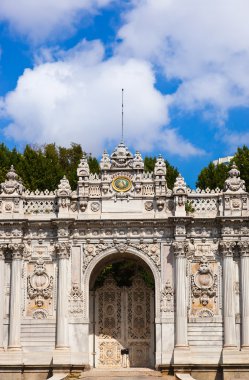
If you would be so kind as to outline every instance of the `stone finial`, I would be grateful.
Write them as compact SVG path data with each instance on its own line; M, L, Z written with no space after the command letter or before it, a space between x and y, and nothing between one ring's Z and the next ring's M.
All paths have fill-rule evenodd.
M81 178L82 179L84 179L84 177L89 177L90 173L90 171L86 154L84 153L79 165L77 169L77 176Z
M133 161L133 169L139 169L143 170L144 168L144 163L141 155L139 151L136 151Z
M7 174L6 173L6 178L5 182L1 183L1 188L2 192L9 195L12 194L17 195L15 194L21 195L24 189L24 187L21 181L19 179L18 181L18 176L12 164L11 167Z
M64 174L64 177L60 180L60 184L58 185L57 196L63 197L68 196L70 196L72 191L71 188L70 184L68 180Z
M160 154L157 159L155 164L154 171L154 175L157 176L165 176L166 174L166 165L164 160L161 154Z
M229 176L226 180L224 186L224 190L225 192L229 191L236 192L243 192L246 190L245 187L245 181L240 178L240 172L235 164L233 164L231 170L228 171Z
M132 166L133 155L132 154L128 149L128 148L122 141L114 150L112 154L111 155L111 167L115 169L120 169L131 168Z
M107 170L109 170L111 166L111 161L109 155L105 149L102 156L102 157L100 161L100 168L102 171Z
M185 194L187 191L187 186L184 179L181 175L182 174L179 174L176 179L174 185L173 190L173 194Z

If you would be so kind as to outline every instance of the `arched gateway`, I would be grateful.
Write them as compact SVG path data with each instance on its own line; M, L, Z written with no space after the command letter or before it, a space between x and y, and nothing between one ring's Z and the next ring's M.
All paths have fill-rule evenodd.
M179 174L172 190L167 187L165 162L159 155L153 173L146 173L140 152L133 154L121 142L110 156L105 151L100 162L101 174L90 174L86 156L82 158L77 171L78 179L77 189L73 192L68 181L64 176L55 192L31 192L23 187L12 166L1 186L0 199L0 380L6 380L14 376L16 380L28 379L28 373L40 373L39 380L46 379L49 371L90 368L129 367L152 367L166 371L179 369L193 372L196 379L203 379L203 372L207 372L210 380L235 377L240 373L241 378L249 379L249 197L237 168L233 166L222 190L191 191Z
M148 259L142 259L144 255L142 252L130 247L123 245L121 255L117 248L112 249L105 252L93 261L94 268L91 272L89 313L90 321L90 351L94 353L91 359L91 366L99 368L105 368L148 367L153 368L155 365L155 285L159 280L156 268L152 263L147 264ZM157 277L155 282L154 275Z
M153 368L155 364L155 284L154 277L149 266L136 255L126 252L121 255L117 253L111 254L105 256L96 267L92 274L90 284L90 306L89 310L90 316L90 346L92 346L93 357L91 359L92 366L98 368L107 368L148 367Z

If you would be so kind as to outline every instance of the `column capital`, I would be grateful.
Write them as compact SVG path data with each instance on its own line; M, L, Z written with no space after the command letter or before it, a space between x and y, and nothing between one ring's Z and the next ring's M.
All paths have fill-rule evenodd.
M188 252L189 244L185 241L174 241L172 244L173 249L174 251L174 255L177 257L186 257L186 256Z
M70 243L66 242L62 242L60 243L56 243L55 246L55 250L58 258L61 259L68 259L70 257L71 245Z
M12 244L8 244L8 248L11 252L12 260L21 260L23 257L24 244L22 243L10 243Z
M237 245L239 248L239 252L242 257L249 257L249 241L239 241L237 244Z
M234 249L235 245L236 247L236 242L234 241L229 241L222 240L219 244L219 249L223 257L233 257Z
M8 246L6 245L8 244L0 244L0 260L4 260L5 256L5 252Z

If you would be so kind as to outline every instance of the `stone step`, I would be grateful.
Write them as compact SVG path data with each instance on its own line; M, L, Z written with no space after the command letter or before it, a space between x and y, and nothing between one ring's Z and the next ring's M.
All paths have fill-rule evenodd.
M105 379L114 377L116 378L121 377L125 378L138 377L162 377L162 376L161 372L152 369L140 368L124 368L122 369L119 368L115 369L94 369L87 371L83 372L83 373L80 378L82 379L85 378L101 378Z

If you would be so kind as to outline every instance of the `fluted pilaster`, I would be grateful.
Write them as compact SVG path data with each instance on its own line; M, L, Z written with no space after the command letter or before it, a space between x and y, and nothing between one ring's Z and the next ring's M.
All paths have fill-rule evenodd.
M249 349L249 241L242 241L238 243L240 254L240 264L241 286L241 312L242 332L241 336L242 338L242 343L241 345L243 349Z
M0 308L0 350L4 349L3 348L3 338L4 316L4 308L3 306L5 302L4 301L4 258L5 260L4 252L6 247L4 246L0 246L0 305L2 305Z
M67 277L68 265L68 260L70 256L70 245L65 242L56 244L56 249L58 260L58 276L57 299L57 309L56 313L57 317L57 324L56 347L58 349L68 349L68 320L67 322L68 304L67 296L68 290L67 282L68 276Z
M10 300L9 335L9 343L8 348L15 350L21 349L21 338L20 334L21 330L21 283L22 263L24 244L11 244L7 247L10 249L12 257L11 268L11 285Z
M236 341L235 312L234 299L234 270L233 253L236 243L228 241L220 241L220 250L222 254L223 260L223 308L224 330L224 348L234 348L237 346Z
M175 256L176 270L175 274L176 280L176 332L175 347L188 347L187 326L187 312L186 289L186 242L174 242L173 247Z

